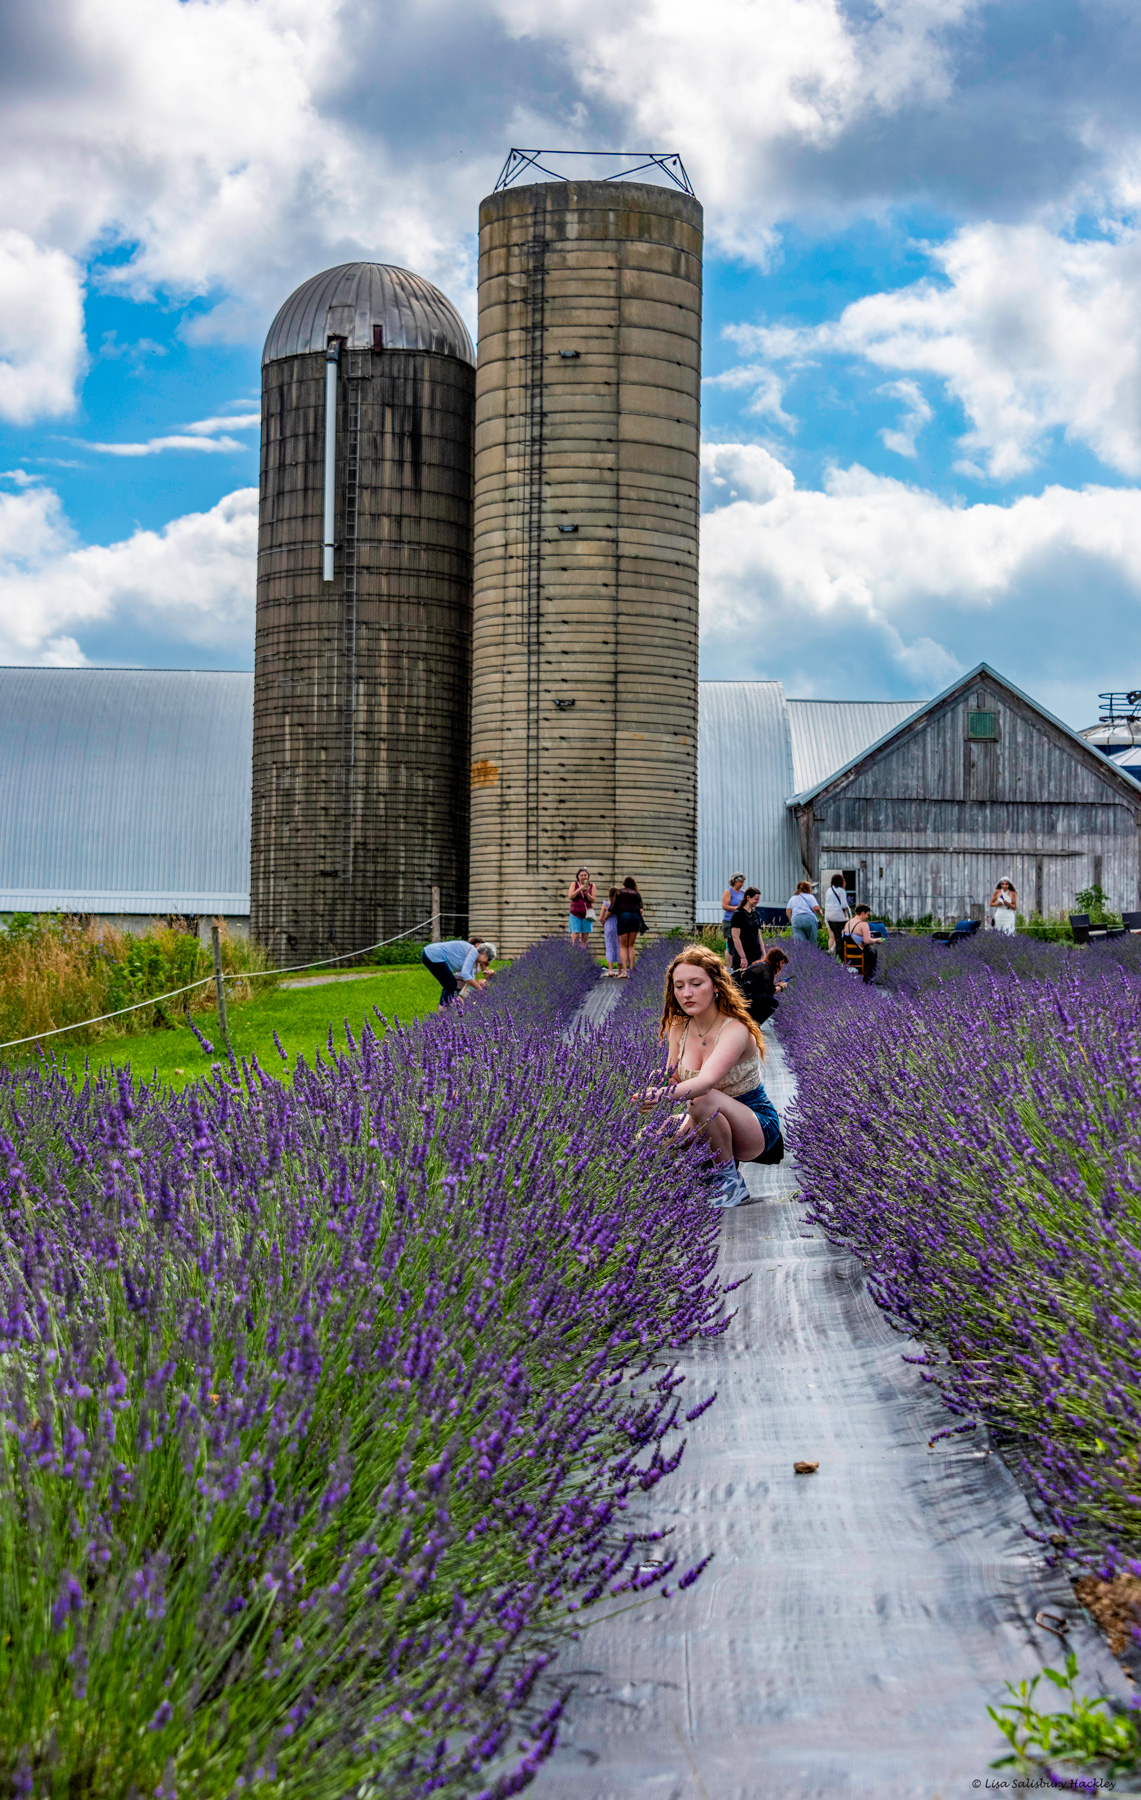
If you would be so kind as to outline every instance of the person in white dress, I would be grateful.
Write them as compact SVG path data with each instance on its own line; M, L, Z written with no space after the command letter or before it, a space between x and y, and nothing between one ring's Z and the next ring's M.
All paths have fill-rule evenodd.
M1016 928L1017 898L1016 890L1009 879L1003 878L997 885L990 902L994 915L994 929L1008 935L1014 935Z

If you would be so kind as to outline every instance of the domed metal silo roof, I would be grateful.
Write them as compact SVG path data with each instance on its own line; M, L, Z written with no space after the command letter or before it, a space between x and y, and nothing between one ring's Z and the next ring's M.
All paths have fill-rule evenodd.
M306 280L285 302L271 325L263 352L263 365L282 358L326 349L330 337L341 337L350 351L375 348L374 327L380 326L382 348L428 351L455 357L474 365L475 356L469 335L457 311L438 289L421 277L400 267L357 261L335 267Z

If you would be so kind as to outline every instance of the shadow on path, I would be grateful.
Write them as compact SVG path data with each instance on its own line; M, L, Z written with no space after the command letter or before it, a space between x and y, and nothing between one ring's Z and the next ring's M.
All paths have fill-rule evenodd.
M716 1558L693 1589L601 1621L561 1658L557 1674L576 1681L559 1746L529 1791L541 1800L806 1800L812 1796L859 1796L861 1800L963 1800L984 1784L1004 1746L985 1709L1004 1697L1003 1686L1065 1657L1061 1643L1033 1623L1044 1605L1065 1612L1087 1683L1124 1694L1121 1671L1078 1611L1065 1578L1045 1568L1039 1548L1021 1529L1032 1521L1022 1492L980 1435L927 1442L951 1417L901 1353L907 1346L867 1296L859 1262L823 1239L794 1202L795 1170L787 1163L745 1172L759 1203L722 1214L722 1274L753 1278L732 1296L739 1312L725 1336L700 1346L688 1359L694 1399L717 1387L720 1399L692 1428L683 1465L642 1503L648 1524L679 1526L686 1566L712 1550ZM783 1113L795 1087L777 1041L768 1033L767 1086ZM795 1476L796 1459L819 1461L818 1474Z

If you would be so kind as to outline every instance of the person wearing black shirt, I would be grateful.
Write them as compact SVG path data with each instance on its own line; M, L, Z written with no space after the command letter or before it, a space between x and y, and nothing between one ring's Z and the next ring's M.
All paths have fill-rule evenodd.
M735 977L738 986L744 994L750 1015L758 1025L763 1025L780 1004L777 995L787 984L777 979L789 959L786 952L775 946L761 960Z
M637 935L646 931L642 900L634 879L628 876L618 891L614 906L619 937L620 961L620 976L627 977L633 972Z
M756 913L761 891L754 886L745 889L741 905L733 913L730 924L730 938L739 958L739 968L743 969L760 960L764 949L760 926Z

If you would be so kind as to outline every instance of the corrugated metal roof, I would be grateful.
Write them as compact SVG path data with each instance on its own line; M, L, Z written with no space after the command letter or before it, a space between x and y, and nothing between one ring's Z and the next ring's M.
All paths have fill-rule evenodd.
M0 910L248 914L253 676L249 673L88 669L0 668Z
M1125 783L1127 791L1136 784L1134 778L1067 724L1059 719L984 660L929 700L915 705L905 717L915 720L917 727L920 717L934 712L948 700L981 678L998 684L1031 708L1072 741L1083 754L1093 759L1100 772ZM898 720L886 727L877 740L855 747L842 764L827 770L797 790L789 799L789 807L804 804L836 776L847 772L849 766L859 761L865 752L884 746L903 721Z
M743 870L750 885L760 887L762 905L784 905L801 874L794 822L785 805L793 787L793 765L786 701L779 681L700 682L697 920L702 923L721 919L721 895L731 874Z
M418 350L453 356L474 365L476 358L470 338L456 309L437 288L420 276L396 266L359 262L337 266L310 278L292 294L279 311L270 328L263 351L262 365L281 358L317 351L324 352L330 337L343 337L350 351L374 348L374 326L381 326L383 348Z
M793 783L790 794L810 789L864 751L918 709L920 701L849 701L788 699L787 704L792 747Z

